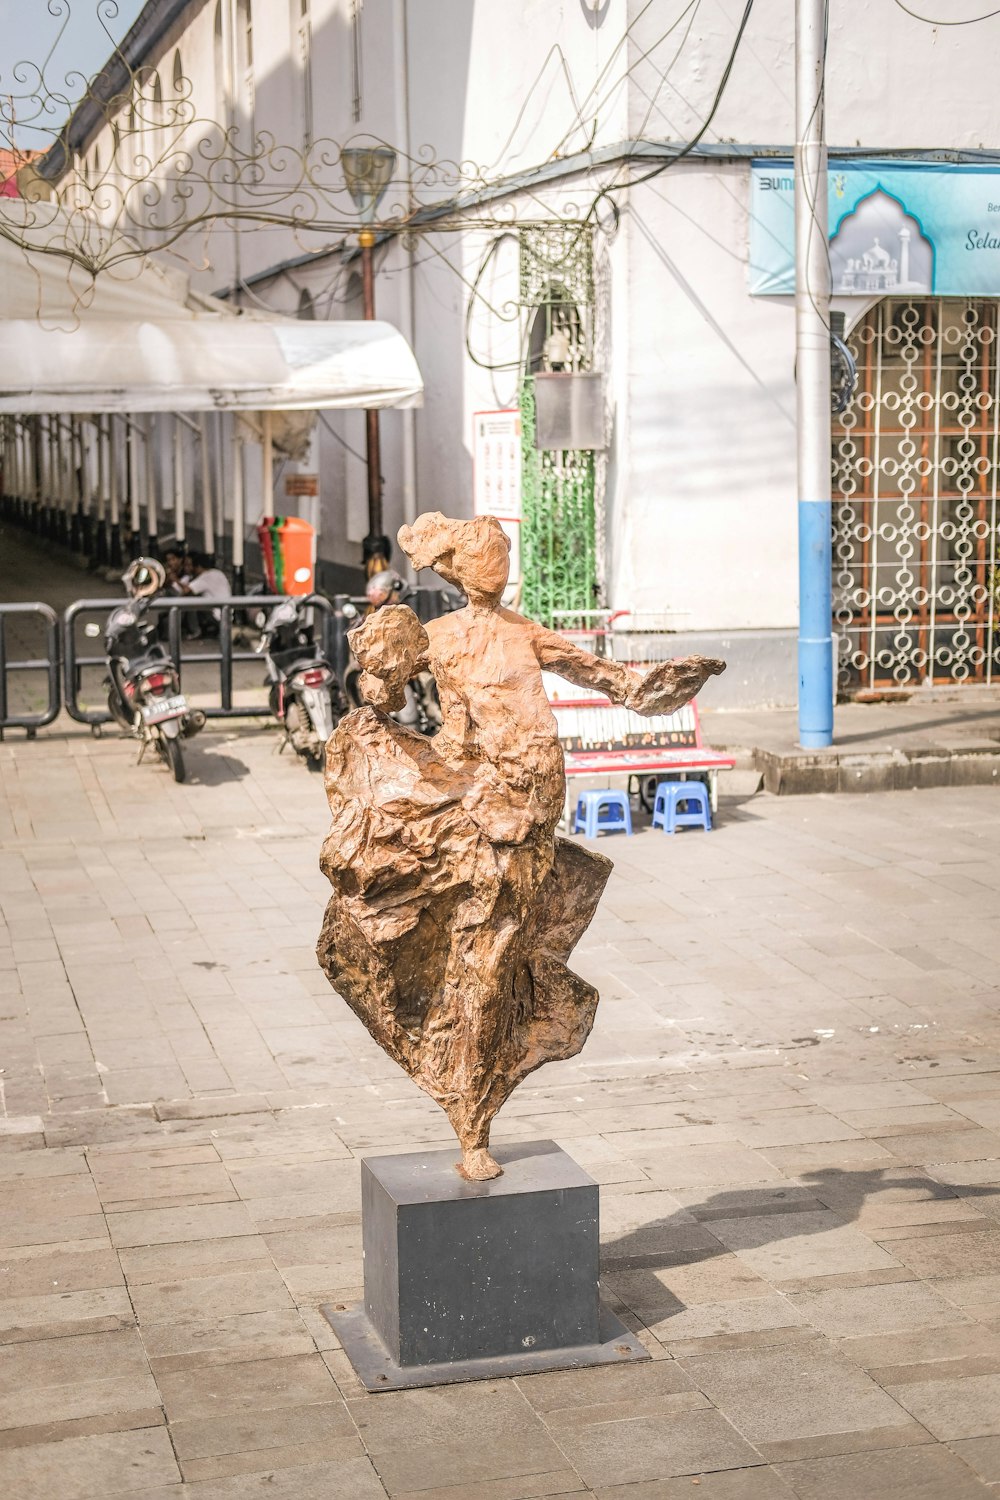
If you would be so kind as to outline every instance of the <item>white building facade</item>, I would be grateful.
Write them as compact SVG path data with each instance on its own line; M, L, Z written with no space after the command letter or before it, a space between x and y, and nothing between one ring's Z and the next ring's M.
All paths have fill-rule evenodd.
M730 704L794 704L797 577L793 283L790 278L795 8L785 0L755 0L738 45L742 0L150 0L122 48L135 75L133 95L101 114L81 108L70 125L61 169L101 213L101 187L121 165L172 190L185 178L176 153L161 153L175 102L230 131L237 186L215 174L215 211L175 238L149 219L145 240L193 273L200 287L245 305L316 318L362 316L357 241L337 152L343 144L388 144L397 166L377 215L376 308L411 341L426 384L423 410L385 413L381 422L386 531L429 508L460 516L487 505L506 516L520 555L520 605L560 624L599 610L638 632L674 632L667 655L700 648L731 661L715 697ZM834 435L834 582L841 692L856 696L944 683L987 684L1000 668L1000 635L993 623L1000 451L1000 167L990 161L1000 104L967 84L1000 21L938 29L890 3L831 1L827 103L835 293L859 367L858 388ZM320 553L337 588L353 583L367 526L364 414L324 417L305 465L319 474ZM601 376L597 446L535 449L531 436L540 375ZM279 472L273 499L251 488L247 510L293 509ZM194 160L191 217L209 172ZM228 190L233 218L219 217L218 200Z

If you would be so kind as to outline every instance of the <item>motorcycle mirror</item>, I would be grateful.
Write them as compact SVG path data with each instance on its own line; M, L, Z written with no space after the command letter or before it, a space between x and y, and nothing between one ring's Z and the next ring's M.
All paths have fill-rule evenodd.
M254 624L258 629L262 629L266 625L267 619L267 614L263 611L258 611L254 617Z
M98 623L94 622L87 622L84 627L84 633L87 638L95 638L99 637L101 633L101 629Z

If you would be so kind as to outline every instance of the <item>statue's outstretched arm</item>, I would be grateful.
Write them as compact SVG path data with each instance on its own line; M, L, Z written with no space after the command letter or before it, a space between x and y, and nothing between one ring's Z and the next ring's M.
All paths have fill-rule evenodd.
M536 656L541 666L577 685L604 693L611 700L646 716L671 713L694 697L708 678L725 670L725 661L696 655L658 664L644 675L618 662L596 656L544 627L533 625L533 643Z

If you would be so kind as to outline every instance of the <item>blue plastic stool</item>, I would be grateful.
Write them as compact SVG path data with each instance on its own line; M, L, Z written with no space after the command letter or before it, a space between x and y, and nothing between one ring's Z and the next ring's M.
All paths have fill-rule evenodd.
M583 832L586 837L596 837L599 832L615 832L624 831L628 836L632 834L630 806L627 793L609 790L590 790L580 794L577 802L573 832Z
M673 833L681 826L697 826L711 832L712 825L709 795L705 785L698 781L664 781L657 784L652 821L652 827L660 827L667 833ZM688 811L679 811L682 804L687 806Z

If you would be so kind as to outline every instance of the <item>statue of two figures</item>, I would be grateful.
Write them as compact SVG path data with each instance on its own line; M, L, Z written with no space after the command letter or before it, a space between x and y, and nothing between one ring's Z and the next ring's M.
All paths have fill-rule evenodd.
M725 663L700 656L664 663L643 676L620 663L599 658L499 604L509 572L509 541L493 517L456 522L434 512L401 529L398 541L416 569L430 567L467 596L465 608L422 625L407 605L386 605L350 632L367 705L346 715L327 745L326 786L333 818L320 862L333 887L317 951L328 978L378 1042L445 1111L462 1147L459 1171L470 1180L488 1180L502 1171L488 1150L492 1119L519 1082L542 1063L578 1054L591 1030L598 1000L597 990L566 967L571 952L591 920L613 865L600 854L556 835L565 795L563 755L541 677L543 668L645 715L670 713L689 700ZM395 722L408 679L429 669L437 682L444 725L431 740Z

